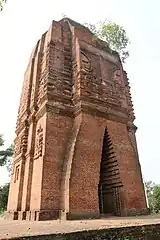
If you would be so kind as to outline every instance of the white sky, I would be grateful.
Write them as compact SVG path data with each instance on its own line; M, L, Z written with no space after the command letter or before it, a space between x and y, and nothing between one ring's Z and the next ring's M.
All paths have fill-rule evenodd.
M160 163L160 156L159 154L160 142L159 138L160 134L160 110L159 106L160 100L160 77L157 72L160 67L160 49L159 45L160 41L160 13L159 15L160 4L159 0L109 0L89 1L83 0L79 1L73 0L63 0L59 1L47 0L9 0L0 14L0 115L0 131L4 136L7 145L13 142L16 121L20 96L23 80L23 75L31 52L36 42L40 37L49 27L52 20L59 20L63 14L79 22L95 22L106 18L123 26L126 30L131 42L130 49L130 56L125 67L129 76L136 117L135 123L138 127L137 138L140 159L143 175L145 180L151 180L160 183L159 171ZM0 168L0 185L8 180L6 168Z

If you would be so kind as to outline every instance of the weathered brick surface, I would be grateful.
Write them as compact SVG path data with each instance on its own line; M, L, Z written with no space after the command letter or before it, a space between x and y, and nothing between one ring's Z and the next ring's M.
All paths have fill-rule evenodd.
M61 216L65 218L94 217L99 217L101 213L110 213L109 204L113 202L112 214L121 215L127 215L145 213L147 209L135 137L136 128L133 123L134 119L133 108L127 76L120 61L118 54L106 47L102 41L96 40L89 30L77 23L69 19L63 19L58 22L54 21L49 29L38 42L32 54L25 76L17 122L15 145L15 154L8 206L8 213L14 218L38 220L57 218ZM107 151L104 156L103 151Z

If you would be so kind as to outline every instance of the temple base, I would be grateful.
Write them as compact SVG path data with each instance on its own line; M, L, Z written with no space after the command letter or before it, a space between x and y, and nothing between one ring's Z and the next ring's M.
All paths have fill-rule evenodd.
M127 212L127 216L137 216L150 215L151 213L149 208L146 208L138 211L136 210L128 210Z
M40 221L51 220L55 220L59 219L59 210L41 210L39 211L9 211L5 213L5 219L10 220L17 220Z
M99 214L94 212L92 213L76 213L78 212L66 213L65 211L55 210L41 210L37 211L11 211L5 212L5 219L10 220L19 220L38 221L55 220L59 219L64 220L71 220L90 219L96 219L105 218L108 216L105 214ZM150 209L148 208L149 209L144 209L140 211L132 210L126 212L126 214L122 214L121 217L132 216L149 215L150 213Z

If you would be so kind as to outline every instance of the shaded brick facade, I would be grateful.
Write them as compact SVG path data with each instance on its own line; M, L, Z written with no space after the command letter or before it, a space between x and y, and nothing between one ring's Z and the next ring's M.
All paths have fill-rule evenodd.
M7 216L13 219L44 220L61 218L74 219L84 217L100 217L100 215L114 215L123 216L147 213L146 201L138 156L135 134L136 128L133 123L134 119L133 107L130 94L130 89L127 77L117 53L112 51L101 41L96 39L88 29L70 19L65 18L58 22L53 21L51 26L38 42L31 56L25 75L24 83L21 97L16 130L15 151L9 196Z

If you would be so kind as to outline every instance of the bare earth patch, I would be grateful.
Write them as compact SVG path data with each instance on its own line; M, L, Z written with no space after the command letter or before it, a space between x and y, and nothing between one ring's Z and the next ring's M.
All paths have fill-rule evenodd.
M67 221L62 221L58 220L34 222L32 221L14 221L4 220L1 216L0 219L0 239L8 239L12 237L30 236L39 235L49 234L60 233L73 232L87 230L114 228L132 226L145 225L156 224L160 223L160 215L150 215L152 216L134 217L127 217L123 218L117 217L112 217L104 219L87 220Z

